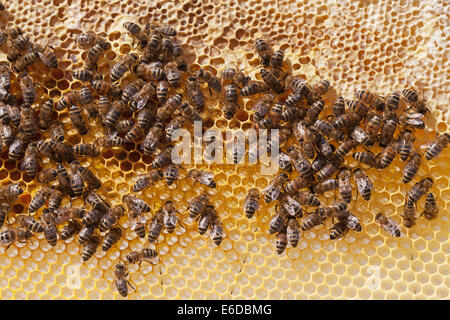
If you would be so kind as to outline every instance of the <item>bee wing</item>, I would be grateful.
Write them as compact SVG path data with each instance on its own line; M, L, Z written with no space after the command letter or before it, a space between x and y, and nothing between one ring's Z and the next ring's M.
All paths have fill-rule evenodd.
M430 141L421 145L420 148L422 150L428 149L433 146L436 142L437 141L432 140L434 141Z
M277 199L281 191L282 186L281 184L277 184L275 180L274 180L263 190L263 194L266 194L270 196L271 200Z
M283 203L283 206L286 210L291 216L295 216L296 213L295 210L296 207L300 207L300 203L299 203L295 200L289 196L287 197L287 201Z
M359 190L363 190L367 188L373 189L373 187L368 179L364 178L360 178L356 180L357 185L358 189Z
M214 178L214 174L210 172L202 172L198 179L200 183L207 185L209 185L212 181Z
M408 113L407 115L407 119L410 120L422 120L424 118L424 114L418 113Z
M172 225L170 226L176 225L177 221L177 219L176 214L172 213L169 213L164 215L164 225Z
M145 224L147 221L143 215L138 215L133 221L131 225L131 230L133 230L133 231L141 224Z
M138 95L140 96L136 97L135 101L137 108L136 112L144 108L147 103L149 99L149 95Z
M281 152L279 155L279 159L278 159L280 168L281 167L284 168L290 163L291 159L287 153Z

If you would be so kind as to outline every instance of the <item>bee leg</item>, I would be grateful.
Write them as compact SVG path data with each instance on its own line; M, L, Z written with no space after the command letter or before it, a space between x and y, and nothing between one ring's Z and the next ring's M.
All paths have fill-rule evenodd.
M208 87L211 98L212 96L212 91L210 86L208 83Z
M183 225L181 222L181 220L178 216L177 218L178 222L181 227L186 231L187 230Z
M127 284L132 288L134 292L136 292L136 288L131 284L129 280L126 280Z

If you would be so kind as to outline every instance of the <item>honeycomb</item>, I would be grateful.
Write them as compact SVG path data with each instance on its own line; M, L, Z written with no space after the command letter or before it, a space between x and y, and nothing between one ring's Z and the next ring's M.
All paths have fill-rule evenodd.
M81 69L80 51L75 44L75 37L87 29L107 34L114 53L128 53L131 49L131 40L121 25L129 19L142 25L149 21L161 21L173 25L193 70L210 65L219 70L227 65L237 66L254 75L260 63L251 40L265 36L276 50L281 45L294 71L309 80L330 79L336 91L350 98L355 88L386 92L402 89L407 82L423 90L431 112L420 141L426 141L448 130L449 72L449 10L447 1L402 0L383 3L376 1L220 1L214 0L180 1L21 1L7 2L7 10L0 13L0 26L18 25L37 42L52 44L61 66L51 72L47 69L37 70L37 81L44 84L42 91L57 100L69 88L77 89L82 85L73 79L70 70ZM296 249L288 247L280 257L275 252L274 237L269 236L265 228L274 210L274 205L264 206L251 221L246 219L241 208L247 191L254 186L263 189L272 177L259 175L259 166L201 165L196 167L214 171L218 188L210 193L224 224L226 236L219 248L211 240L199 235L185 212L180 216L186 231L178 226L174 234L164 234L157 245L160 259L156 265L148 263L130 267L130 280L137 286L128 299L449 299L449 217L450 195L448 168L450 156L447 148L439 157L423 164L415 180L430 175L435 181L431 191L437 196L440 212L437 219L430 221L422 218L400 238L393 238L380 231L374 220L375 213L383 211L399 223L405 194L411 186L400 183L402 163L397 160L381 174L369 169L376 190L368 203L359 197L350 209L364 224L362 233L349 233L340 241L329 241L328 236L329 225L317 227L304 233ZM54 248L47 244L42 234L25 244L15 244L6 251L0 248L0 296L4 299L123 299L114 288L113 268L117 260L131 250L141 249L144 243L130 231L107 253L98 251L92 259L83 264L79 246L74 240L60 241ZM93 160L81 161L82 166L89 164L104 183L99 192L113 204L119 203L122 195L131 191L134 175L145 172L151 162L134 149L107 150ZM139 195L153 207L159 207L168 199L174 200L181 212L186 209L189 201L206 189L185 180L176 187L159 182L153 191ZM249 114L243 109L233 120L226 120L212 103L207 101L208 112L213 116L212 128L249 128ZM24 179L17 165L3 153L0 159L0 178L3 184ZM18 213L23 212L37 189L37 182L24 180L24 194L13 208ZM92 142L99 133L92 129L87 136L79 137L74 130L68 133L69 143ZM103 67L112 64L113 54ZM248 111L252 102L244 101ZM0 60L7 58L1 52Z

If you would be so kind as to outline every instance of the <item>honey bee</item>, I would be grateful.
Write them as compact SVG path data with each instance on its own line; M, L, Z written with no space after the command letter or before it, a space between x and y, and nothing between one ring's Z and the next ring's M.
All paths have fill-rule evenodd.
M102 183L101 181L89 168L81 166L78 166L78 170L82 177L82 178L86 183L89 189L98 189L100 188Z
M153 33L148 37L148 41L146 46L143 50L143 53L141 59L142 62L147 63L153 60L157 60L159 51L161 46L162 38L162 36L158 33Z
M52 168L48 168L41 171L37 174L37 178L38 182L43 184L48 183L56 179L57 173L58 172L54 169Z
M27 140L31 139L37 135L38 131L36 123L34 117L34 111L30 106L24 105L22 107L21 114L21 118L19 128L20 131L21 129L24 135L24 139Z
M351 132L351 130L356 123L358 122L358 118L353 114L355 113L344 113L332 119L332 124L335 129L344 130Z
M319 184L314 185L312 189L315 194L321 194L325 192L330 191L337 189L339 185L337 180L333 178L330 178L323 181L318 183Z
M424 118L424 114L420 113L404 113L398 117L398 123L403 126L410 128L424 129L425 128L425 124L423 118Z
M39 114L38 119L38 124L41 129L44 130L48 129L51 125L53 123L51 123L53 115L53 106L54 104L52 99L48 99L41 105Z
M110 72L110 78L111 82L115 82L122 78L124 74L128 71L132 69L132 65L136 63L138 59L138 55L134 53L130 54L124 55L120 57L119 56L118 62L117 62L111 67Z
M276 240L275 245L277 252L277 254L282 254L286 248L288 243L286 226L283 226L281 230L276 234Z
M401 91L402 96L411 107L412 108L418 112L424 114L428 111L429 111L426 106L426 102L424 98L419 96L419 93L414 88L410 87Z
M24 142L22 141L24 140L23 133L21 135L17 134L9 148L8 155L9 159L14 160L19 160L21 156L23 149Z
M145 231L146 233L145 226L147 221L143 214L142 213L131 210L129 213L129 217L132 221L131 226L131 230L135 232L136 233L138 237L143 238L145 237Z
M164 215L163 210L160 209L160 210L155 213L150 222L148 235L148 239L151 243L155 242L158 238L161 232L164 225Z
M129 132L135 126L135 122L133 120L129 119L125 119L118 122L116 128L118 134L125 134Z
M73 192L70 184L70 180L69 175L66 169L62 164L58 164L57 169L57 175L56 177L58 181L59 185L59 187L64 193L70 195L68 196L73 196Z
M114 275L115 279L115 285L117 290L122 297L127 297L128 295L128 286L130 286L134 291L135 289L129 282L126 278L129 275L128 270L126 264L117 264L115 267Z
M395 132L397 126L397 122L395 113L391 112L386 112L383 116L383 125L381 131L381 136L379 140L379 145L383 147L385 147L392 141L394 132Z
M197 111L202 110L204 107L204 97L202 91L200 90L199 83L197 78L192 76L189 76L186 81L186 88L188 97L195 107Z
M275 215L273 215L269 223L269 234L273 234L281 231L285 223L288 218L288 214L284 207L276 207L276 210Z
M13 126L17 128L19 126L21 118L21 114L19 106L12 104L14 105L9 105L7 104L6 106L9 117L11 122ZM2 100L1 97L0 100Z
M113 245L117 243L120 239L123 233L122 229L119 227L113 227L115 228L111 228L104 238L102 244L102 251L106 252L107 251L112 248Z
M285 173L281 172L275 177L263 191L262 194L264 195L264 199L266 203L269 203L277 199L278 199L284 184L285 184L288 178L288 177Z
M329 80L322 80L315 84L312 91L311 99L314 101L319 99L329 91L331 87L331 84Z
M182 95L178 93L176 93L176 94L170 97L164 104L164 105L157 110L156 117L159 121L164 121L170 118L175 110L181 105L182 101Z
M323 181L330 177L336 172L340 169L339 168L344 161L344 158L339 156L334 156L328 163L324 165L324 167L319 170L317 175L318 177L319 182Z
M148 173L145 173L138 176L138 178L133 186L133 192L138 192L143 190L150 186L159 181L163 178L162 172L159 170L155 170Z
M279 203L286 211L290 216L299 217L299 218L303 216L303 212L300 203L296 200L290 196L284 193L282 193L278 198Z
M304 117L304 113L303 116L300 112L304 110L294 106L290 107L285 107L282 112L281 115L281 119L288 122L292 123Z
M291 216L288 220L287 225L286 234L288 242L291 246L295 248L298 244L300 237L300 226L296 218Z
M146 34L142 30L140 26L132 22L127 22L123 23L123 27L135 38L139 41L139 45L142 49L146 46L147 42L147 38Z
M111 84L110 83L100 79L99 80L95 80L91 81L91 87L100 95L107 95L112 89L113 88Z
M170 86L176 88L179 86L181 79L181 74L178 69L176 63L172 61L172 62L167 63L164 68L166 75L167 80Z
M379 226L389 234L396 237L400 237L401 235L401 231L399 226L396 221L395 221L384 214L382 213L378 213L375 218L375 219Z
M306 125L309 126L311 126L317 119L317 118L322 111L324 107L324 102L323 100L319 100L315 102L314 103L308 110L307 109L306 115L304 120Z
M97 147L93 144L89 144L81 143L82 144L77 144L73 146L73 151L75 156L88 157L95 157L99 155L101 153L100 152Z
M419 148L423 149L427 149L425 154L427 160L430 160L434 158L442 152L442 150L446 148L450 140L450 134L446 133L445 133L441 135L437 134L435 139L430 142L424 144Z
M142 261L147 261L155 259L158 255L157 251L152 249L146 248L136 251L131 251L126 257L128 263L133 264L137 263L140 265Z
M94 70L98 61L105 50L104 46L106 42L97 42L90 48L87 54L87 58L85 62L85 68L89 70Z
M427 197L426 198L424 210L422 214L420 215L424 215L427 219L431 220L436 218L438 214L439 210L437 205L436 200L433 194L434 193L428 193Z
M269 45L264 39L258 38L255 42L255 48L259 56L262 61L262 65L265 67L269 66L272 57L271 50Z
M348 168L342 167L339 171L338 177L339 185L339 191L341 195L343 200L349 204L352 198L352 187L350 183L351 172Z
M305 217L302 221L301 227L302 231L307 231L317 226L322 223L327 218L324 216L319 215L318 211L316 210L316 211L311 213Z
M51 212L55 212L60 207L63 197L63 193L60 191L56 189L54 189L51 194L48 200L48 208L50 211Z
M255 111L254 116L255 121L259 121L264 118L268 111L269 111L270 107L274 101L275 97L271 94L264 94L263 97L258 100L252 108Z
M294 147L291 147L287 149L288 156L289 155L290 156L293 167L300 173L300 177L305 180L305 182L309 183L314 180L313 172L311 166L311 165L307 159L303 156L299 149Z
M177 31L171 26L167 25L161 25L149 24L145 24L147 25L145 27L148 33L150 29L151 29L166 36L168 36L172 37L177 35Z
M31 232L36 233L41 233L45 230L44 229L41 223L32 217L24 214L21 214L16 217L17 223L18 221L19 226L25 228Z
M164 170L163 175L166 181L166 184L169 186L173 184L178 178L179 172L179 167L173 164L169 164Z
M298 193L294 195L295 198L299 203L303 205L314 206L320 206L320 201L316 196L312 194L307 191L298 191Z
M17 46L13 45L11 45L7 50L7 60L11 63L12 63L18 60L21 56L21 51Z
M94 208L102 213L106 213L109 209L110 208L109 204L104 201L101 197L92 190L85 190L82 195L84 202L88 204Z
M244 211L246 215L247 218L251 219L259 208L259 203L260 193L258 189L254 188L253 188L251 189L250 189L246 196L244 203Z
M232 83L226 86L225 85L224 91L225 101L231 104L236 104L238 100L238 90L235 84Z
M93 80L94 76L94 72L90 70L82 69L83 70L79 70L72 73L73 77L78 80L84 82L89 82Z
M151 167L154 169L160 169L167 166L171 163L171 156L173 147L169 145L164 148L160 153L155 156L153 161L152 162Z
M92 236L93 236L96 226L94 225L89 225L82 227L82 228L79 232L78 239L78 243L81 245L87 243Z
M193 219L202 214L205 210L206 206L210 199L208 194L204 193L202 193L202 194L195 198L190 202L188 210L189 212L190 218Z
M151 210L149 205L143 200L130 194L127 194L122 197L122 201L126 204L129 209L135 212L139 213L150 212Z
M242 96L249 96L264 92L269 90L270 88L265 82L257 81L248 81L248 83L244 86L242 88L240 92Z
M88 31L81 34L77 37L77 43L80 48L85 49L91 48L94 44L98 37L96 33L92 31Z
M357 90L355 93L356 98L362 103L366 105L372 106L377 110L383 110L385 105L384 100L383 98L378 95L365 90Z
M10 146L14 141L14 137L12 127L8 124L3 123L3 124L0 123L0 137L1 143L2 141L5 146ZM21 147L20 146L19 155L20 157ZM1 150L1 146L0 148Z
M237 110L238 106L236 103L224 102L221 103L221 108L223 112L224 116L227 120L231 120L234 116Z
M187 71L187 60L186 62L185 58L180 56L180 57L175 58L174 63L175 61L178 70L181 71Z
M115 128L119 119L126 109L126 106L124 102L120 100L115 100L112 106L106 114L105 119L105 126L109 128Z
M27 148L21 165L21 170L25 171L28 176L34 178L36 175L37 166L36 161L36 155L37 151L36 146L32 143L30 143Z
M433 184L433 179L429 177L427 177L417 182L409 192L406 197L406 201L414 204L417 203L420 198L425 194L426 194Z
M413 226L415 224L416 208L415 204L407 201L404 206L402 218L403 218L403 223L405 227L409 228Z
M197 72L196 77L201 80L207 83L210 94L212 96L211 88L215 91L220 93L222 90L222 84L220 78L212 74L211 69L210 67L210 71L204 70L206 69L201 69Z
M231 80L237 87L238 85L242 86L246 86L251 79L242 72L241 70L237 71L233 68L229 67L229 68L224 69L221 74L222 78L226 80Z
M127 102L140 90L145 83L144 79L137 78L136 79L127 84L124 88L122 92L122 101L126 103ZM107 97L105 96L103 97L105 104L106 102ZM107 102L109 103L109 99Z
M3 90L9 90L11 83L11 69L9 63L5 62L0 62L0 89ZM1 38L1 34L0 36ZM0 41L1 43L1 39Z
M400 98L400 94L393 92L387 97L386 102L386 107L391 111L398 109L401 97Z
M131 99L131 106L130 110L134 112L142 110L147 104L148 103L150 98L156 93L156 89L155 85L151 82L144 84L139 90ZM114 103L113 106L114 108Z
M279 155L278 164L281 169L286 171L287 172L292 172L292 167L291 160L288 154L282 151L280 151Z
M0 233L0 243L8 248L9 248L10 245L16 241L22 243L26 242L29 238L31 238L33 234L29 230L25 230L17 228L8 228L7 230Z
M406 129L401 132L399 139L400 146L399 147L399 151L400 157L402 161L406 161L408 157L409 157L411 153L413 148L413 144L415 140L415 136L414 135L410 130Z
M100 137L96 140L96 144L101 147L118 147L123 145L124 143L124 139L115 133L112 134Z
M334 224L330 231L330 240L336 240L342 237L347 233L348 229L348 228L345 223L340 222L335 224Z
M75 158L72 148L72 147L65 143L60 141L53 141L51 142L53 151L54 151L52 155L53 160L58 163L62 163L64 161L68 162L66 163L71 163Z
M170 201L166 201L163 207L163 212L164 216L163 220L164 226L168 233L172 233L174 231L178 219L176 213L178 212L176 209L174 202L169 200Z
M365 128L366 133L369 135L370 139L369 145L373 144L378 132L381 128L382 124L382 119L380 115L373 111L369 111Z
M76 99L77 99L76 95L74 91L69 91L69 92L64 94L63 96L58 102L55 107L56 111L63 111L64 109L73 105L76 104Z
M367 201L370 200L371 194L371 190L374 190L373 185L371 181L367 175L362 169L358 168L356 168L353 172L353 177L357 185L358 190L363 199Z
M56 227L55 220L55 219L52 213L49 209L44 209L41 219L43 228L44 235L47 241L51 246L55 246L57 243L58 235L58 231Z
M407 163L403 169L402 175L402 179L403 183L407 183L411 181L416 175L419 169L421 163L421 159L422 157L419 153L415 152L411 155L411 156L409 161Z
M37 52L31 51L16 59L18 60L14 63L13 70L17 73L19 73L26 72L28 67L32 65L36 62L37 62L39 58L39 54Z
M346 103L344 98L343 97L339 97L334 103L332 109L332 113L334 117L337 117L345 113L345 107Z
M55 222L58 225L69 221L83 218L86 212L85 208L66 206L63 207L55 210L56 219Z
M371 144L372 142L371 136L359 126L355 126L353 129L353 130L350 137L354 140L359 144L365 145L367 146Z
M144 154L147 155L152 155L156 149L159 143L163 136L164 126L165 125L160 122L156 122L153 126L149 131L145 138L142 146Z
M87 212L83 215L82 222L85 226L93 225L97 226L100 222L104 214L103 212L99 212L97 209L93 208Z
M100 239L97 235L93 235L84 245L82 251L82 257L83 261L86 261L90 259L95 253L100 243Z
M158 82L158 87L157 85L156 92L158 101L163 103L164 102L167 100L168 95L168 91L169 85L167 81L163 80L162 80Z
M392 142L388 144L388 146L384 148L380 155L377 167L382 169L387 167L391 164L394 159L400 148L400 144L396 141L392 141Z
M65 241L66 240L71 238L80 232L82 228L82 225L78 222L75 220L70 220L67 225L65 225L61 231L60 236L61 240Z
M321 133L316 131L314 138L314 143L319 153L323 155L327 160L331 160L332 154L334 150L332 146L327 140Z
M38 45L39 46L35 46L37 49L38 54L41 59L48 67L53 68L58 68L58 61L55 53L53 48L50 46L42 47Z
M24 51L30 47L31 43L29 37L23 34L19 34L14 40L12 45L21 51Z
M101 232L104 232L108 230L117 223L119 219L123 216L125 211L123 207L121 205L117 205L110 209L106 214L102 216L100 223L99 228Z
M197 182L211 188L216 188L216 183L214 180L214 174L210 172L196 169L192 169L188 172L187 176L191 178L194 182L194 183Z
M361 151L353 154L353 158L358 161L362 163L366 164L372 167L377 167L377 163L378 159L376 155L373 153L369 151Z
M53 190L52 188L45 186L43 186L35 195L31 201L29 205L29 212L31 213L36 211L43 206L50 196L52 194Z
M284 91L284 88L282 84L281 83L271 71L265 69L261 69L260 71L263 81L272 89L277 93L280 93Z

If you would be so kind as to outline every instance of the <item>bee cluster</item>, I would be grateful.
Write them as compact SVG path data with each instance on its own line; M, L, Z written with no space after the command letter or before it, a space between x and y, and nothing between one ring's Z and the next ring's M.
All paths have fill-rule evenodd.
M82 165L111 148L133 148L152 159L150 171L138 176L132 188L134 193L142 192L163 179L169 187L178 181L181 167L173 162L171 139L174 130L191 127L195 121L204 122L206 100L203 91L206 84L210 96L217 100L226 119L232 119L241 107L242 98L254 100L252 117L255 128L280 130L278 141L282 147L278 163L282 170L262 193L266 203L277 201L276 212L269 224L269 234L276 234L277 253L282 253L288 244L297 247L302 231L307 231L331 217L336 222L330 232L330 239L339 239L350 229L359 232L362 227L357 217L350 212L349 204L352 199L352 176L362 198L369 201L373 187L364 169L345 167L345 156L353 149L363 145L367 150L354 153L353 157L363 164L380 169L388 167L398 152L403 161L408 161L404 169L403 180L406 184L415 177L421 162L421 155L414 147L414 130L424 128L425 102L413 88L391 94L386 98L363 90L357 91L354 100L348 101L341 97L332 103L327 96L332 84L325 80L313 85L290 73L282 50L273 51L264 39L256 39L255 46L263 67L256 79L230 67L221 70L220 78L212 68L192 72L184 57L182 47L175 39L177 32L171 26L146 24L143 28L132 21L122 24L132 39L134 52L120 54L106 75L98 65L113 48L105 37L90 31L77 36L77 45L84 50L82 70L72 70L72 77L80 82L80 88L66 90L58 102L42 94L35 79L36 65L43 64L49 69L57 69L59 64L54 48L35 43L17 27L0 32L0 49L7 53L7 61L0 61L0 149L10 160L19 162L25 181L38 181L38 189L28 205L29 214L15 214L13 224L9 220L14 205L23 192L19 182L0 186L0 227L7 223L6 230L0 233L0 241L4 246L27 241L36 233L43 233L48 243L54 247L59 239L65 241L78 235L83 261L89 260L101 245L102 251L109 251L124 235L125 231L120 221L124 217L128 218L130 229L140 238L148 238L149 243L156 243L162 232L172 233L181 221L175 203L169 199L147 220L153 209L144 200L130 193L123 195L122 204L112 205L97 192L102 189L102 182L88 165ZM203 235L208 231L215 244L220 245L224 236L222 221L207 192L191 200L188 210L190 217L198 221L198 232ZM154 260L159 255L155 249L145 248L129 252L124 261L117 264L114 271L116 288L123 297L128 295L128 265ZM432 178L425 178L416 184L407 196L403 223L408 227L414 225L416 204L432 185ZM79 135L86 136L94 126L103 132L93 143L71 143L67 137L66 117ZM209 188L217 188L213 173L191 168L186 177ZM445 133L425 146L427 159L434 158L447 146L450 136ZM245 199L244 212L250 219L259 209L260 190L252 188ZM396 222L380 213L376 218L381 227L392 235L399 236L400 232ZM338 189L342 199L329 206L321 205L320 194ZM437 215L437 206L433 194L428 193L424 214L429 220ZM376 154L367 149L377 144L385 149ZM71 206L76 199L81 199L86 206ZM309 214L304 207L317 207Z
M290 73L281 50L273 52L267 41L258 38L254 44L263 67L260 71L262 81L249 81L240 91L243 96L262 94L253 104L253 124L260 129L279 129L278 143L281 147L278 166L282 169L262 192L266 204L277 200L275 212L269 223L269 234L276 234L276 248L279 255L284 251L288 243L293 247L297 246L301 231L306 231L324 222L331 217L334 223L328 235L332 240L340 238L350 230L360 232L362 228L360 221L350 210L349 204L352 200L352 177L358 193L364 200L369 201L374 187L368 174L362 165L377 169L387 168L399 153L402 161L408 161L403 169L403 182L408 183L417 175L422 159L421 153L415 146L415 131L425 128L424 118L429 111L424 100L413 87L384 96L365 90L357 90L353 99L348 100L341 96L332 101L328 93L332 88L329 80L322 80L311 86L305 79ZM404 226L410 228L417 218L416 209L418 200L427 192L434 182L429 176L415 184L406 197L402 216ZM450 140L450 134L437 135L434 140L421 146L425 151L427 160L434 158L445 148ZM248 193L244 203L245 214L250 219L259 207L260 192L253 187ZM396 221L380 212L374 220L388 233L397 237L402 234ZM434 194L428 193L423 214L428 219L436 218L438 210ZM322 205L319 198L324 192L338 190L341 199L328 206ZM361 163L361 167L349 168L345 158L353 149L353 159ZM306 207L317 207L308 213Z

